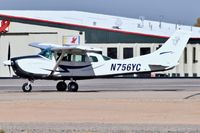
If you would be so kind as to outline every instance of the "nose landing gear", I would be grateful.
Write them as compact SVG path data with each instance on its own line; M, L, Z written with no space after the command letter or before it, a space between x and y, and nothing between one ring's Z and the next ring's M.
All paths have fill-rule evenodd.
M32 88L31 82L32 82L34 81L30 80L29 81L23 84L22 88L23 92L31 92Z

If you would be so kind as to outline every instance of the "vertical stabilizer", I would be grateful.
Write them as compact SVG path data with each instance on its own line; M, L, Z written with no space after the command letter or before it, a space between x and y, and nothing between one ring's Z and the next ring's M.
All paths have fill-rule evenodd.
M151 54L150 55L151 60L155 65L159 65L164 66L173 67L177 65L180 58L182 54L184 49L186 46L188 41L191 36L191 32L187 31L178 30L163 44L161 48L160 48L156 51Z

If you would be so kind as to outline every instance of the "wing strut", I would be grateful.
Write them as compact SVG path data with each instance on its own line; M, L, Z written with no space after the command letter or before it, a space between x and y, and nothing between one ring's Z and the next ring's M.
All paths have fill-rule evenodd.
M64 56L65 52L63 50L62 53L56 63L52 71L49 75L50 76L52 76L58 67L59 64L62 60Z

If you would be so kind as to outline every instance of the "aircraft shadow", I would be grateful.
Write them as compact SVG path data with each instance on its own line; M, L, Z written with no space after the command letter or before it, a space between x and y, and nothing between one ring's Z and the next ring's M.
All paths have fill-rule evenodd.
M127 91L127 89L119 90L105 90L101 89L103 90L80 90L77 92L69 92L67 91L63 92L59 92L62 93L66 93L64 92L69 93L93 93L108 92L146 92L144 91L148 92L152 92L150 91L155 92L162 92L169 91L167 92L174 91L182 91L184 90L176 89L165 89L161 90L151 89L153 90L148 89L144 89L132 90L128 89ZM59 91L55 90L34 90L31 92L53 92L57 93Z
M193 94L186 97L183 99L189 99L193 98L197 96L200 96L200 93L195 93L197 94Z
M184 91L184 89L132 89L134 90L128 89L120 89L122 90L116 89L117 90L111 89L107 89L91 90L81 90L81 89L77 92L70 92L66 91L62 92L63 91L59 92L56 90L52 90L48 89L44 90L34 90L33 88L32 92L29 93L40 93L38 92L43 93L93 93L108 92L169 92L180 91ZM3 92L14 93L22 93L20 92L25 93L21 90L12 90L6 91L8 90L2 90ZM192 97L191 95L189 98ZM188 99L187 97L186 99Z

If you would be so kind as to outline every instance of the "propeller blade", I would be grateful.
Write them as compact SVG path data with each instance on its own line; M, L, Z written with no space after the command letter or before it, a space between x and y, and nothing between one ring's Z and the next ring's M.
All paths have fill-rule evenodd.
M8 50L8 62L10 60L11 54L11 48L10 43L9 41ZM8 65L9 73L11 77L11 67L12 66Z
M11 75L11 66L8 66L10 77Z
M9 42L8 49L8 60L10 60L11 52L10 54L11 51L10 44Z

